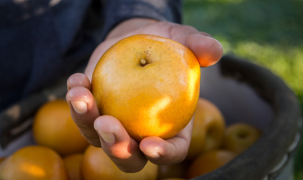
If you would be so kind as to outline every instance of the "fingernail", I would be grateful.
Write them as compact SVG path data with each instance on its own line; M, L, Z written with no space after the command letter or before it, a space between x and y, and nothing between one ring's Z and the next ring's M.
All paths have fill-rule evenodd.
M154 159L159 159L161 157L159 151L157 147L149 149L148 155L150 156L148 157L152 157Z
M150 157L152 157L154 159L159 159L160 157L160 156L159 152L149 152L151 153Z
M83 114L86 113L87 109L87 105L84 101L81 101L77 102L71 102L72 105L74 110L79 114Z
M99 134L103 140L107 143L111 144L115 142L115 137L113 133L105 132L101 131L97 131L99 132Z

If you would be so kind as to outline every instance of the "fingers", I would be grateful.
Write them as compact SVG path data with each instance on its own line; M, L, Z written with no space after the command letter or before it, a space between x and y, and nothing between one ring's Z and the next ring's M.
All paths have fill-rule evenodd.
M173 23L162 22L158 23L159 26L165 28L168 33L166 37L176 41L184 45L193 51L199 62L201 67L207 67L212 65L218 62L222 56L223 54L223 48L219 41L213 38L208 34L204 32L200 32L193 27L184 25L175 24Z
M141 170L145 165L147 161L146 157L144 155L140 150L136 141L130 138L128 134L122 125L118 120L113 117L109 116L100 116L99 112L93 97L90 91L91 87L90 82L87 77L83 74L78 73L73 75L68 79L67 84L69 90L66 96L66 99L70 106L72 118L82 134L88 141L91 145L98 147L102 146L103 149L107 154L120 169L125 172L137 172Z
M148 137L142 140L140 144L140 148L142 152L146 155L147 159L153 163L158 164L172 164L182 162L185 158L186 157L190 142L192 129L193 120L191 120L191 121L179 134L172 138L167 140L164 140L158 137Z
M71 89L67 92L66 99L70 107L71 115L75 123L78 127L83 136L87 139L88 142L94 146L99 147L101 146L97 132L94 129L93 123L98 116L100 116L98 109L96 105L93 97L91 93L88 89L83 86L75 86L77 87L70 86ZM73 83L76 84L78 83Z
M186 40L185 42L185 46L186 46L193 51L197 58L201 67L207 67L212 65L218 62L222 56L223 54L223 48L221 44L215 39L211 37L205 35L201 33L193 33L188 35Z
M100 139L101 144L104 151L111 159L117 166L119 169L125 172L137 172L141 170L145 165L147 161L146 157L144 155L140 150L136 141L131 138L130 137L122 125L119 120L111 116L101 116L96 119L94 124L94 128L99 133Z
M76 73L72 75L68 78L67 83L67 90L69 90L74 87L79 86L81 86L87 88L89 90L91 90L91 84L89 80L86 75L85 75L81 73Z

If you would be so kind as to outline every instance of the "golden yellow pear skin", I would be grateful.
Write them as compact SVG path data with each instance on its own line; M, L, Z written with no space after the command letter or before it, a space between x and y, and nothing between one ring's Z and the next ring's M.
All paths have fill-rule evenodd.
M33 127L33 135L36 142L40 145L48 147L53 149L60 154L64 156L71 154L78 153L82 153L87 148L89 144L85 138L82 135L73 120L71 116L70 109L68 104L65 100L57 99L58 100L51 101L46 103L39 108L34 118Z
M82 179L85 180L103 180L101 179L108 180L156 180L158 175L158 166L148 161L144 168L140 171L135 173L126 173L120 170L115 164L108 156L103 150L102 148L97 148L93 146L89 146L86 150L84 154L82 163L81 167Z
M216 105L209 101L203 98L200 98L197 106L194 118L192 134L191 143L188 152L187 159L192 159L196 157L205 152L217 149L221 146L223 141L225 128L225 121L223 116L221 112Z
M237 156L234 152L223 150L212 150L198 156L192 163L189 167L187 171L187 178L189 179L204 175L221 167L222 166L223 166L232 160Z
M42 146L28 146L23 148L22 148L17 151L13 154L5 159L0 166L0 179L3 180L63 180L68 180L67 174L62 158L55 151L49 148Z
M191 50L179 43L169 39L151 35L145 35L141 34L128 37L118 42L106 51L97 64L93 73L92 80L92 92L100 112L103 115L111 115L119 120L132 138L140 142L144 137L157 136L166 139L173 137L187 125L193 116L199 98L200 80L200 67L198 61Z
M236 123L228 126L225 131L223 146L224 149L240 154L246 150L258 140L262 134L260 130L253 126L249 124L243 123Z
M64 162L69 179L70 180L81 180L81 167L83 158L83 154L81 153L76 153L78 154L73 154L66 156L63 158L63 162Z

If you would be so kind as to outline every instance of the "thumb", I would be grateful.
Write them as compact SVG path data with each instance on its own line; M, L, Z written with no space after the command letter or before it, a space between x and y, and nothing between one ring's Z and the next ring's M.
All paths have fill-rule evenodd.
M207 67L212 65L218 62L222 56L223 54L223 48L220 42L213 38L208 36L203 35L201 32L196 32L198 33L193 33L188 35L186 39L185 46L186 46L193 51L193 52L197 58L201 67Z
M145 165L147 161L146 157L144 155L140 150L137 142L129 136L127 132L122 125L119 120L111 116L103 115L105 116L100 116L95 120L94 125L95 130L97 131L100 138L101 145L103 150L109 157L117 166L121 170L125 172L137 172L141 170Z

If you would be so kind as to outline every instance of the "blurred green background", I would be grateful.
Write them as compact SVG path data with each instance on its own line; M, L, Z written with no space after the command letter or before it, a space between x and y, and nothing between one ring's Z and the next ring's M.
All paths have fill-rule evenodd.
M201 31L207 32L215 38L219 40L223 46L225 54L233 54L237 56L251 61L262 66L266 67L283 79L296 94L301 104L301 110L303 110L303 17L303 0L184 0L184 16L183 23L194 27ZM295 180L303 180L303 143L301 143L295 158L295 173L294 171Z

